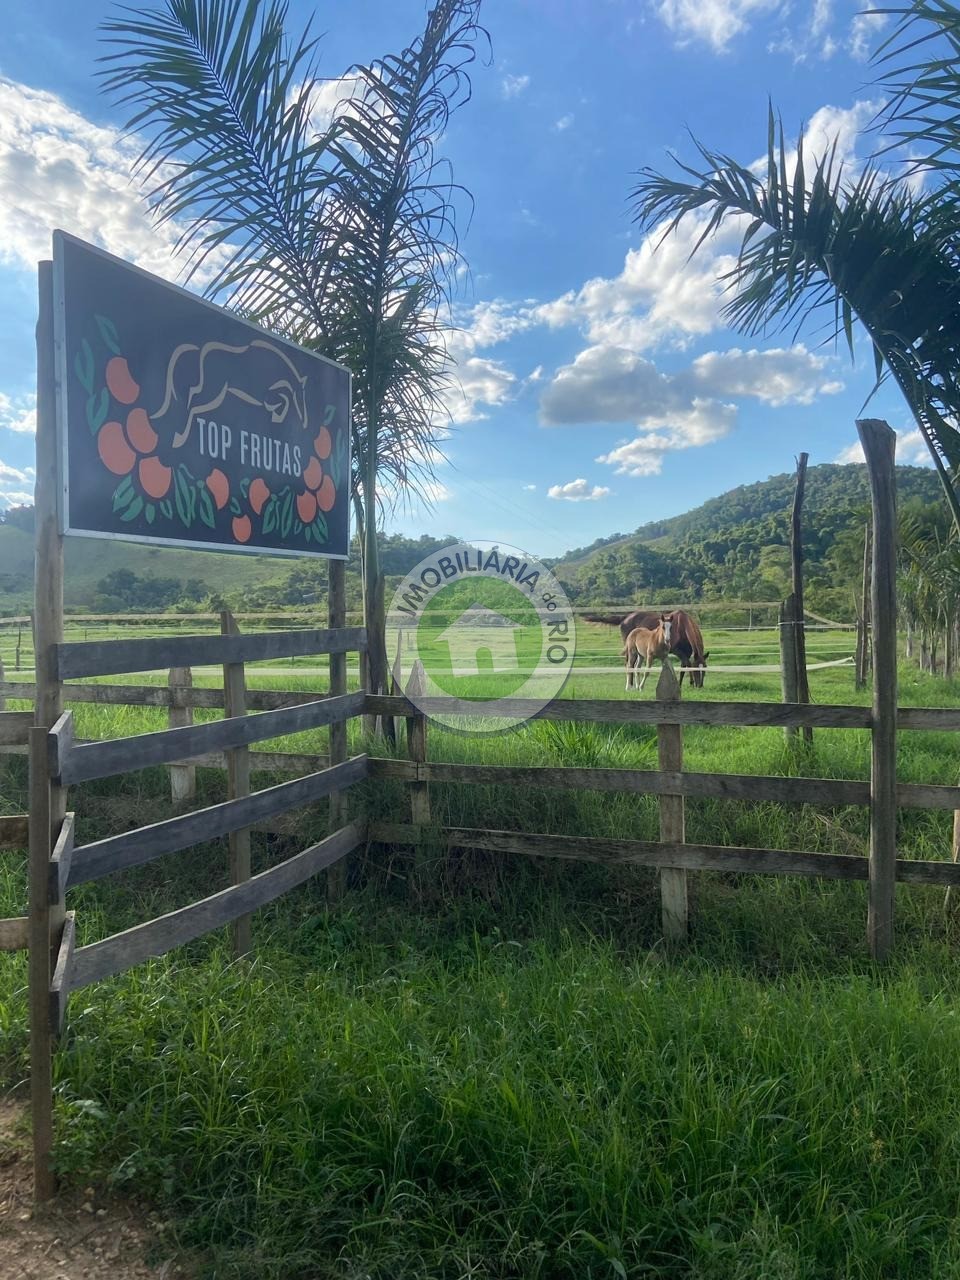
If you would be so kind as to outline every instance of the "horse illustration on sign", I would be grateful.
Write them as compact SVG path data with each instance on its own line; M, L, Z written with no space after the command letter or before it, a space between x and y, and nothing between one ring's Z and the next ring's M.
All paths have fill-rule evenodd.
M267 410L273 424L283 424L290 420L306 432L309 426L306 402L306 377L301 377L291 360L274 344L263 339L255 339L245 345L237 346L211 341L200 346L188 343L180 344L171 355L166 370L164 403L150 416L155 423L160 421L185 398L186 417L183 427L172 436L173 447L181 447L189 437L195 418L218 410L230 396L247 404ZM277 375L256 395L249 387L259 388L265 385L264 368L270 370L265 376ZM183 397L177 393L177 382L189 381ZM242 384L251 371L255 373L255 378L247 378L248 388Z

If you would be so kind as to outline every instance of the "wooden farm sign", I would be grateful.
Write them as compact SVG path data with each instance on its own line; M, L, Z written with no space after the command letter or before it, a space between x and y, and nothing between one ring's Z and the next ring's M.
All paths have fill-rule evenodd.
M350 373L346 368L267 332L214 305L64 233L54 233L55 330L58 382L60 525L62 533L215 549L342 558L347 556L350 464Z

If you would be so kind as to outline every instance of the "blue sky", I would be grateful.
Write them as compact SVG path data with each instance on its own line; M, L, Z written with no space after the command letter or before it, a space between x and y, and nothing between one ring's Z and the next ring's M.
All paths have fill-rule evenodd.
M815 333L793 345L789 333L757 343L723 327L714 279L735 241L719 241L690 265L691 227L655 251L630 222L628 196L637 169L669 166L671 149L691 159L687 130L746 163L759 157L765 147L767 98L771 95L792 136L805 121L814 152L836 137L852 165L875 144L857 136L879 105L866 55L880 37L882 18L863 16L859 0L484 0L482 15L493 45L474 68L472 100L453 118L440 147L476 200L462 243L471 270L459 283L451 348L458 358L462 390L450 395L453 423L432 509L399 510L390 529L493 539L547 555L681 511L736 485L792 469L797 452L807 450L813 463L855 457L855 419L872 384L872 360L821 346ZM35 261L48 255L52 227L61 227L176 280L172 229L153 230L129 176L136 145L118 132L123 117L96 88L97 26L112 8L99 0L33 0L9 9L0 53L0 506L23 500L32 491ZM402 48L423 25L421 0L366 0L324 8L291 0L290 27L297 32L312 13L321 41L321 73L336 83L351 64ZM870 406L901 433L901 461L924 461L907 414L895 394L883 392Z

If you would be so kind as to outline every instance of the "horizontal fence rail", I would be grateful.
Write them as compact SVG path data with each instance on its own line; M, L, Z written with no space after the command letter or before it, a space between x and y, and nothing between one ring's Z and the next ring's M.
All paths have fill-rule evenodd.
M65 785L114 775L141 768L186 760L193 756L215 750L225 750L328 725L363 713L365 694L355 693L332 698L328 697L250 716L238 716L202 724L79 745L72 742L72 712L67 712L50 733L51 775Z
M366 695L366 712L372 715L415 716L421 714L493 719L546 720L609 723L700 725L731 725L755 727L781 727L785 725L809 725L830 728L870 728L872 719L870 709L861 706L787 704L763 702L666 702L607 699L558 699L544 707L539 701L527 699L500 699L494 711L480 703L449 697L422 697L414 704L403 696Z
M71 888L114 872L144 864L164 854L178 851L252 825L284 811L305 806L333 792L346 788L367 776L367 756L361 755L316 773L271 787L235 800L231 800L75 848L66 887Z
M68 993L191 941L268 903L346 856L363 842L366 834L363 824L352 823L279 864L247 880L190 905L111 937L76 950L60 984L61 1000Z
M856 780L682 772L636 769L454 764L373 758L369 759L369 776L415 783L444 783L506 785L540 788L570 788L612 792L839 806L864 806L870 803L870 782ZM952 810L960 809L960 787L922 784L899 784L897 795L899 807Z
M783 850L543 834L440 826L432 829L447 842L448 847L613 864L757 874L790 875L849 880L868 880L869 859L864 856ZM960 884L960 863L896 859L896 879L904 883L927 884L943 887ZM370 842L395 843L414 843L422 838L425 830L417 825L380 822L369 824Z
M366 632L364 628L341 628L250 634L175 636L135 640L95 641L58 644L53 647L56 676L60 680L179 667L244 663L315 654L336 654L366 649Z

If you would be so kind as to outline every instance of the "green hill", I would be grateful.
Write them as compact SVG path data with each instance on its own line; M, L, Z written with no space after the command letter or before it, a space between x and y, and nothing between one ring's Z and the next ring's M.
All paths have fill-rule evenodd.
M630 535L620 533L569 553L554 564L554 570L578 603L665 602L728 599L781 599L789 589L789 523L796 477L787 472L762 482L738 487L684 514L642 525ZM863 528L870 511L869 481L863 464L824 464L808 469L803 517L803 538L809 606L839 616L850 617L862 562ZM927 521L942 520L943 504L938 480L932 470L915 467L897 468L899 508L920 511Z
M109 540L69 538L65 547L65 607L75 611L99 611L97 584L118 570L128 570L141 579L170 583L173 579L186 588L190 582L196 599L215 593L226 596L241 595L286 574L290 563L271 558L165 548ZM33 532L7 523L0 524L0 614L25 613L32 607L34 561ZM146 600L135 607L150 608ZM150 595L149 586L142 589L146 598Z

